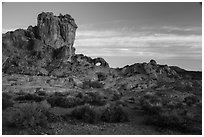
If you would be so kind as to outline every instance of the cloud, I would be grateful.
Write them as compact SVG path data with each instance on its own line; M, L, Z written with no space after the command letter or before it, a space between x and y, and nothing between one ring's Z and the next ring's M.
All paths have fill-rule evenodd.
M169 27L165 26L160 28L167 31L163 31L159 33L146 28L146 29L134 31L128 31L128 29L123 29L97 30L79 30L77 33L75 44L74 44L76 48L78 53L82 53L91 56L127 56L138 57L147 56L153 58L158 58L162 59L167 58L167 59L172 58L190 58L201 59L202 55L202 35L198 35L197 33L185 34L181 34L169 33L168 30L172 29L173 30L180 29L177 27ZM182 32L189 30L194 31L198 31L198 28L187 28Z
M180 31L200 31L203 29L200 27L182 27L168 26L164 26L160 28L167 30L168 31L175 31L173 30Z
M200 26L165 26L157 27L159 26L155 27L145 26L141 28L143 31L147 31L145 30L157 33L168 34L186 35L191 35L193 34L198 35L202 35L202 27Z

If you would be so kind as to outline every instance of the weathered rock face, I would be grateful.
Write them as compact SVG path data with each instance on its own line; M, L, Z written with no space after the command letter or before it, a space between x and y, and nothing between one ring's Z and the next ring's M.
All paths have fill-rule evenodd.
M52 47L56 49L65 46L73 46L75 38L75 34L77 27L74 20L71 16L67 14L63 16L63 15L60 14L59 16L54 16L53 13L48 12L46 13L44 12L38 15L38 25L37 23L38 30L38 34L40 38L46 45L50 45Z
M38 23L36 27L29 26L27 30L19 29L3 34L2 42L3 48L3 53L7 53L5 52L8 51L13 55L14 49L19 50L28 51L32 51L41 52L48 47L52 49L54 53L54 50L62 51L65 58L69 57L75 54L75 49L73 46L75 38L75 34L77 27L74 20L71 16L67 14L63 16L64 15L55 16L50 12L44 13L46 12L42 12L42 13L38 15L37 21ZM63 49L63 51L61 50L57 50L59 49Z
M172 78L179 78L179 75L175 72L177 71L175 71L168 66L166 65L160 65L155 62L157 61L152 60L148 63L136 63L130 66L126 66L123 68L122 68L121 72L123 76L127 76L128 77L133 76L139 74L144 74L149 76L150 78L155 79L171 77Z
M14 66L15 69L12 68L12 74L13 73L25 73L23 72L29 73L32 69L32 75L35 75L41 73L41 70L46 70L46 66L47 68L49 63L50 64L57 59L58 60L63 60L63 62L71 61L71 57L75 54L75 49L73 46L75 38L75 34L77 27L73 18L69 14L63 15L55 16L50 12L43 12L38 15L37 21L38 23L36 27L28 26L27 30L21 29L16 29L18 30L8 32L2 35L2 42L3 64L3 71L7 73L11 71L9 70L10 66ZM22 66L22 62L24 62L25 66Z

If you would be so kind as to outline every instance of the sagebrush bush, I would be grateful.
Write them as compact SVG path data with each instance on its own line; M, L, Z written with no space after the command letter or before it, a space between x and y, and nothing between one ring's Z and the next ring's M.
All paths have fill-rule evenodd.
M170 111L168 110L160 112L158 115L153 115L148 118L147 122L151 124L151 123L157 126L168 127L172 127L170 128L177 127L181 127L185 125L187 121L185 121L185 112L181 110L177 110L175 109Z
M193 131L194 129L193 128L201 125L202 117L202 109L199 104L198 102L196 107L197 97L193 96L192 98L190 97L184 100L185 101L177 99L179 98L174 98L163 96L159 96L155 94L147 94L140 98L140 100L141 108L146 112L147 116L146 123L161 127L169 128L178 129L183 132L189 131ZM202 129L200 128L201 129L198 128L196 132L198 131L200 133ZM194 106L193 106L189 104L194 104Z
M86 105L76 107L73 111L72 110L71 116L77 119L79 119L89 123L95 123L99 121L100 119L100 114L96 112L98 111L95 110L95 107L88 104L84 104Z
M97 81L92 81L88 80L90 81L84 81L82 87L83 89L94 88L103 88L104 85L101 83Z
M185 133L202 134L202 118L198 121L199 118L192 115L192 112L189 112L185 110L175 109L171 110L163 111L157 115L149 115L147 119L146 118L146 123L149 124L156 126L158 126L164 128L170 128L176 130L178 130Z
M3 118L3 123L7 125L8 126L26 128L33 128L39 126L46 127L48 122L48 117L50 105L45 101L38 103L35 102L31 103L22 103L17 105L13 107L8 108L5 112L4 111L2 116Z
M37 90L36 90L35 94L37 94L39 96L46 96L47 95L46 91L39 89Z
M51 96L47 98L48 103L50 103L52 107L58 107L69 108L82 104L82 101L79 99L75 97L70 96L66 97L60 96Z
M41 96L39 96L35 94L32 94L28 93L24 95L17 96L14 100L19 101L30 101L39 102L44 100L45 98Z
M7 92L3 92L2 94L2 98L9 99L13 98L12 97L12 95L11 94Z
M81 105L84 104L89 104L98 106L102 106L106 104L107 100L105 99L105 95L97 91L89 91L87 92L79 92L75 97L79 99L81 101Z
M19 95L23 95L27 94L26 91L22 90L20 90L14 94Z
M126 122L130 120L129 119L127 115L122 108L122 107L115 104L113 105L108 105L104 106L101 108L100 109L95 106L93 106L89 104L84 104L86 105L78 106L72 111L71 115L66 115L66 117L68 117L70 116L88 123L96 123L100 121L112 123L122 122Z
M162 108L162 101L160 97L155 95L147 94L140 98L140 102L139 100L142 109L146 112L150 114L156 114L160 112Z
M191 106L199 102L198 96L197 98L195 95L190 95L192 96L188 96L184 98L184 102L188 105Z
M115 101L120 100L122 96L119 92L114 92L112 96L112 99L110 100Z
M83 97L84 103L88 103L92 105L95 105L102 106L106 104L106 100L104 100L104 95L99 92L86 92L84 98Z
M12 100L12 95L8 94L10 93L4 92L2 94L2 109L5 110L5 109L10 107L13 106L14 102Z
M101 120L105 122L115 122L113 123L121 122L125 122L129 121L128 115L125 113L121 106L117 105L109 105L111 106L106 106L101 116Z
M56 92L55 91L54 96L59 96L64 97L68 95L68 93L66 92Z
M14 102L10 99L6 99L5 97L2 97L2 110L4 110L8 108L13 106Z
M50 103L52 107L58 107L69 108L74 107L79 105L88 104L101 106L105 104L106 104L106 102L103 98L103 94L102 96L99 92L83 92L85 93L80 92L74 96L68 96L56 95L47 97L48 104L49 103Z

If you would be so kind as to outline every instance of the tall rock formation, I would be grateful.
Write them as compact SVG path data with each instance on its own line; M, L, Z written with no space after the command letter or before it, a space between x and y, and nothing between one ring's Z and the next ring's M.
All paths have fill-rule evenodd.
M38 51L42 49L44 47L50 47L54 50L52 51L59 49L63 47L65 54L66 58L67 56L69 57L75 54L75 49L73 46L75 38L75 34L77 27L77 26L73 18L69 15L68 14L64 15L55 16L52 12L42 12L42 13L38 15L37 22L37 26L31 27L33 26L29 26L27 30L19 29L11 32L7 32L7 33L3 35L3 39L2 42L4 49L3 47L3 52L9 48L10 49L16 48L19 49L26 51L27 50L31 51L33 50Z
M73 18L69 15L68 14L64 15L60 14L59 16L54 16L53 13L49 12L45 13L46 12L42 12L42 13L38 15L38 23L37 25L39 38L45 43L43 44L49 45L55 49L58 49L64 46L66 46L65 51L65 55L69 54L69 56L73 55L75 50L73 47L73 45L75 38L75 34L77 27Z
M16 29L18 30L8 32L2 35L2 41L3 63L4 61L3 67L3 71L7 71L11 67L9 66L14 66L15 70L19 72L25 72L25 68L28 69L27 72L31 71L36 70L36 66L38 68L46 67L49 64L55 60L60 58L64 62L71 61L71 57L75 54L75 49L73 46L75 38L75 34L77 26L73 18L69 14L64 15L60 14L59 16L55 16L52 12L43 12L38 15L37 20L37 25L33 27L31 26L28 27L27 30L21 29ZM30 64L30 66L24 67L20 65L23 61L27 64ZM40 64L43 66L39 66L38 62L44 62Z

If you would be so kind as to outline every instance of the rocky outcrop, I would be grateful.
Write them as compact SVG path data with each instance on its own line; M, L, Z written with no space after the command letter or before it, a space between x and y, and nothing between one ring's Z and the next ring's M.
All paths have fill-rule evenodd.
M44 13L39 14L37 20L38 18L38 22L37 26L38 30L38 35L41 40L42 41L47 45L49 45L54 48L56 49L60 48L64 46L69 46L69 49L72 51L69 53L73 54L72 49L74 42L75 38L75 34L77 27L73 18L69 15L68 14L64 15L60 14L59 16L54 16L53 13L46 12L48 13L42 12Z
M99 57L94 59L93 60L94 65L105 67L109 67L109 65L103 58Z
M38 15L37 22L37 26L28 26L27 30L21 29L16 29L18 30L8 32L2 35L2 43L3 63L4 61L3 70L4 72L8 72L12 65L15 69L12 70L12 73L27 73L34 75L35 74L40 74L47 75L46 67L51 63L57 59L61 59L66 63L67 61L71 62L71 58L75 53L75 49L73 46L75 38L75 34L77 26L73 18L69 14L56 16L49 12L43 12ZM25 66L22 66L22 62L23 62ZM29 71L33 71L31 72L29 73Z
M151 79L156 79L154 80L161 78L166 78L168 77L173 78L177 78L181 77L177 74L178 73L169 67L170 66L165 65L161 65L157 64L155 60L150 60L150 62L148 63L136 63L130 66L126 66L123 68L121 68L121 74L126 77L135 76L133 75L142 74L148 75Z
M192 76L192 79L200 79L200 73L193 73L189 72L187 76L185 71L174 67L170 67L166 65L159 65L156 61L152 59L149 63L136 63L132 65L128 65L122 68L110 68L108 63L104 59L100 57L96 58L87 57L82 54L75 54L75 49L73 46L75 38L75 34L77 26L73 18L69 14L56 16L49 12L43 12L37 16L37 25L33 27L31 25L26 29L28 30L18 29L14 31L8 32L2 36L3 67L2 68L3 72L11 74L16 73L20 74L35 75L51 75L57 77L61 77L76 76L81 78L81 80L86 79L93 81L107 81L107 79L110 79L109 84L117 84L119 79L125 83L119 83L126 86L127 90L128 89L136 88L141 89L153 86L158 82L155 81L169 81L181 78L180 76L188 78ZM118 81L115 83L110 81Z
M75 49L73 46L75 38L75 34L77 27L73 18L69 15L68 14L64 15L54 16L53 13L49 12L42 12L42 13L38 15L37 21L38 23L36 27L29 26L27 30L20 29L3 34L2 42L3 48L3 54L7 55L8 56L12 55L15 53L19 53L19 50L32 52L33 53L40 54L47 51L45 50L48 48L52 50L52 51L56 53L55 50L62 51L64 56L62 57L65 58L69 57L75 54ZM57 50L61 48L62 50ZM51 56L55 56L56 54L55 55L51 55Z

